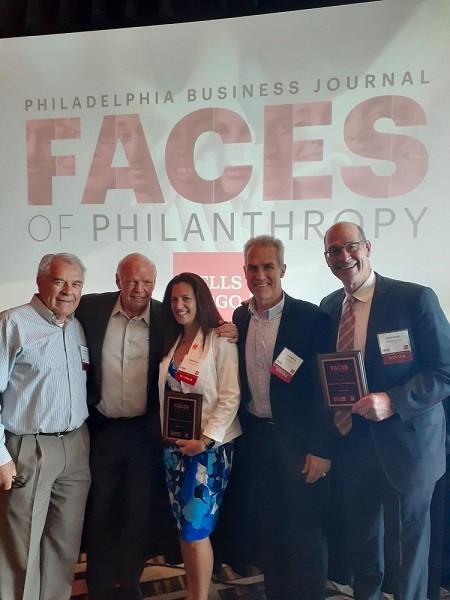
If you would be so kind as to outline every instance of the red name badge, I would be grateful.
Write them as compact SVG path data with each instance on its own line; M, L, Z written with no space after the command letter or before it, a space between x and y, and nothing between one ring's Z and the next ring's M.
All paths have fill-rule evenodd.
M302 363L304 361L288 348L284 348L272 365L271 369L271 373L278 377L287 383L289 383Z
M203 359L193 356L187 353L179 367L175 377L178 381L183 382L191 386L195 385L198 379ZM198 346L197 344L194 344L191 349L196 350Z
M408 330L401 330L377 334L380 351L382 356L383 364L387 365L391 364L411 362L413 359Z
M409 349L404 351L385 354L382 356L384 365L390 364L410 362L413 360L412 352Z
M183 371L182 372L179 368L174 378L180 382L188 383L186 384L193 386L197 383L198 378L198 373L195 374Z
M292 378L294 373L290 373L280 366L274 363L271 368L271 373L277 376L284 381L288 383L290 382Z

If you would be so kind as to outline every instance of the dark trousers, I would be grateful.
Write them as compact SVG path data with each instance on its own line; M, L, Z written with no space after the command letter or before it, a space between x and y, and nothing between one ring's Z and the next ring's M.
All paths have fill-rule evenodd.
M430 510L430 521L431 527L430 550L428 565L429 572L428 579L428 591L427 598L430 600L439 600L440 596L443 561L444 539L445 498L446 494L445 486L447 474L444 474L437 482L433 494ZM447 545L449 551L450 545Z
M112 588L117 584L124 588L137 588L150 547L150 531L151 512L154 500L152 494L161 490L153 490L152 479L156 471L162 470L162 459L159 439L151 435L146 416L124 419L107 419L96 413L89 418L91 437L91 465L92 483L86 512L85 535L87 554L86 580L90 592ZM163 490L164 483L162 479L159 484Z
M267 600L323 600L325 596L327 561L325 526L328 491L328 482L326 478L320 480L313 484L307 484L301 474L303 464L298 464L294 473L287 470L280 453L275 433L270 425L251 416L245 426L246 443L252 501L255 513L255 531L258 536L257 543L260 555L260 563L264 576Z
M428 562L430 539L430 505L433 489L416 489L408 493L401 493L394 489L385 476L370 439L349 439L343 441L339 456L333 464L335 483L340 480L344 491L350 552L350 559L353 575L354 596L356 600L377 600L381 598L381 589L394 594L400 600L424 600L427 596Z

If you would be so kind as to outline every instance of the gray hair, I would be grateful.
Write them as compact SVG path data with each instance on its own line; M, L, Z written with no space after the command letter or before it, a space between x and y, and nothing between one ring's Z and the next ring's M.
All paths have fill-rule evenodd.
M82 275L82 279L84 283L86 268L82 262L76 255L69 253L57 253L55 254L47 254L42 257L38 265L37 278L47 275L50 271L51 264L53 260L58 259L65 263L76 266L81 269Z
M284 264L284 260L285 246L281 240L271 235L264 234L250 238L245 244L243 250L245 259L246 259L248 251L252 245L255 245L263 247L274 246L277 252L277 259L280 266Z

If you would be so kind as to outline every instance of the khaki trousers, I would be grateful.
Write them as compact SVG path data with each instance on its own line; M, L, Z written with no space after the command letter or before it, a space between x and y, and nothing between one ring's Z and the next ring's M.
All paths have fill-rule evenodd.
M7 447L16 465L17 474L26 481L25 487L0 492L0 600L70 600L74 569L78 560L86 499L90 484L89 457L89 433L85 424L77 430L61 437L40 435L16 435L7 433Z

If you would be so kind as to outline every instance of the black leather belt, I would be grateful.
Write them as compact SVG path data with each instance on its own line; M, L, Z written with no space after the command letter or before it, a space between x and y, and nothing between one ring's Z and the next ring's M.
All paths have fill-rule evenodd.
M38 432L37 436L38 435L46 436L63 437L75 431L75 429L71 430L58 432L50 432L52 433L46 432Z

